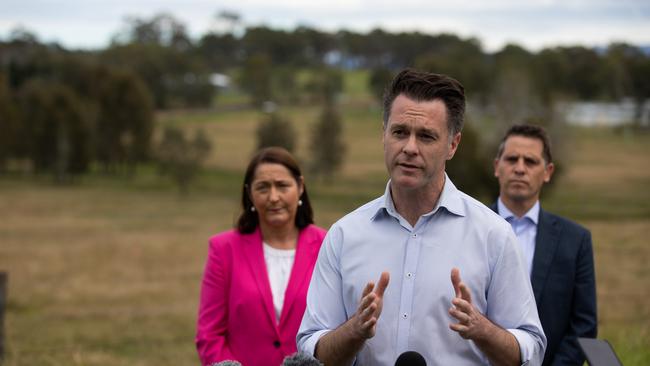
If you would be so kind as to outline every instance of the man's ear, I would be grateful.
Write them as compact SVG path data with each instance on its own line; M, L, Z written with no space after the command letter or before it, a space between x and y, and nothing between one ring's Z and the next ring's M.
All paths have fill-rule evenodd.
M446 160L451 160L453 157L459 145L461 138L461 132L457 132L453 137L451 141L450 146L449 152Z
M545 168L544 181L546 183L550 182L551 179L555 168L554 164L552 162L547 164L546 164Z

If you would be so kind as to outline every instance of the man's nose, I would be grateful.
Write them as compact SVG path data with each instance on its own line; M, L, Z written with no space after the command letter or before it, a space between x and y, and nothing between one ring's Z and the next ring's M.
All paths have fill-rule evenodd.
M524 162L522 158L521 158L519 159L518 159L514 167L516 173L523 173L525 170L525 166Z
M402 150L405 153L411 155L417 154L418 150L417 141L416 142L416 137L413 133L412 135L410 135L405 144Z

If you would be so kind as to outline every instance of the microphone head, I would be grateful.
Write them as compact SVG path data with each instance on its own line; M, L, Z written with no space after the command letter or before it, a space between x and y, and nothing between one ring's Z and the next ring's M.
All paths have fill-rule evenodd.
M298 352L300 353L295 353L286 357L283 361L282 366L323 366L323 364L317 359L310 355L306 353Z
M396 361L395 366L426 366L426 362L423 356L417 352L413 351L408 351L403 353L398 357Z

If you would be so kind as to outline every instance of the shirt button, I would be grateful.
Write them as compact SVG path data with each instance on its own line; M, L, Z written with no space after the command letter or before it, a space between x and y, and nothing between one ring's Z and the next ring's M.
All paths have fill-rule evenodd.
M417 237L417 234L415 234L411 235L415 238Z
M278 342L277 340L273 342L274 347L279 348L280 348L281 344L279 340Z
M406 274L407 279L408 278L414 277L413 276L413 274L409 272Z
M403 313L402 316L405 320L406 319L408 318L408 314L407 313Z

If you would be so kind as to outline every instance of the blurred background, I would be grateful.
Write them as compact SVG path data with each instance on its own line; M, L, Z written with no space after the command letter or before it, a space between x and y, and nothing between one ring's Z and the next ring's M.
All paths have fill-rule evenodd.
M448 174L461 189L489 204L495 199L498 187L491 171L499 136L513 123L530 122L546 126L552 137L557 169L551 186L545 188L542 205L591 229L595 248L600 338L609 339L625 365L650 365L650 304L647 299L650 276L650 189L650 4L646 1L539 1L453 2L404 0L398 5L390 2L348 1L309 2L240 0L236 5L204 1L8 1L0 9L0 351L5 365L186 365L198 363L193 341L200 283L210 235L231 228L238 213L244 168L257 147L283 145L299 158L315 209L316 224L325 227L363 203L383 193L387 178L381 146L381 96L384 87L401 68L410 67L451 75L467 87L468 114L459 151L448 166Z

